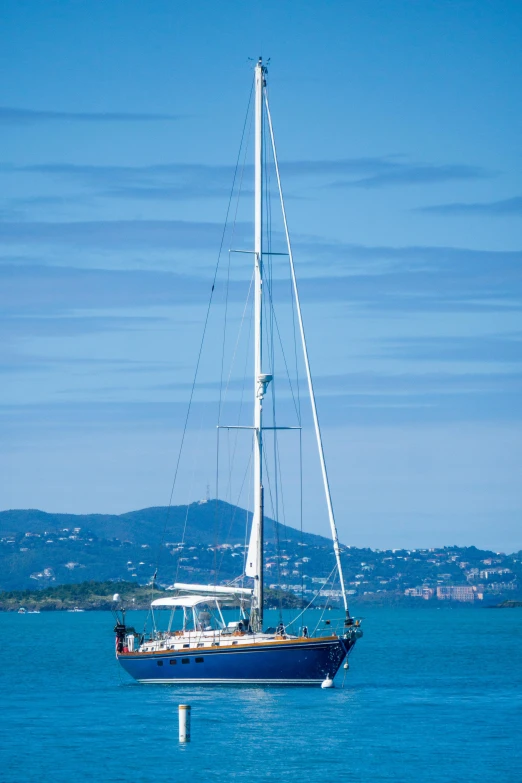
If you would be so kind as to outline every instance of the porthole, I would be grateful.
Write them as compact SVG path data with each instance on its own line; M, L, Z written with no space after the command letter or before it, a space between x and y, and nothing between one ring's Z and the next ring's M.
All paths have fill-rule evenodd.
M171 659L170 661L170 665L174 665L178 662L174 659Z
M190 659L188 658L182 658L182 664L186 664L190 663Z
M204 662L204 658L202 657L196 657L195 660L196 663L202 663Z
M158 666L163 666L163 662L162 660L158 660L157 663Z

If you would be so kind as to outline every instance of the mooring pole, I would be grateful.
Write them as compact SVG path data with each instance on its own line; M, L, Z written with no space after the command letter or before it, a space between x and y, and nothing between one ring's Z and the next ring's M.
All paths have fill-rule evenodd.
M179 715L179 742L190 742L191 707L190 705L180 704L178 709Z

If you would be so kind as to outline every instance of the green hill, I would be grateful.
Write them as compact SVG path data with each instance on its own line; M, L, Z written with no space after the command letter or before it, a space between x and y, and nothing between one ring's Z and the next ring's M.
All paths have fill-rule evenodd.
M197 544L218 543L244 543L246 531L250 529L252 513L223 501L210 500L193 503L187 506L153 507L117 515L95 514L76 515L72 514L49 513L38 510L9 510L0 512L0 536L23 533L28 531L37 533L52 532L58 533L66 528L70 531L76 528L92 533L100 539L127 541L133 544L146 544L157 547L166 529L166 541L182 541L184 528L186 524L186 540ZM280 540L299 541L301 537L300 530L282 525L269 518L265 518L265 539L271 543L278 535ZM303 539L306 543L319 545L328 542L324 537L303 532Z
M0 512L0 589L9 590L43 588L53 584L72 584L87 580L133 579L142 584L149 581L160 562L159 580L168 585L177 577L185 581L227 580L239 576L243 569L244 544L251 525L252 513L221 501L207 501L169 508L156 507L115 515L93 514L83 515L47 513L39 510L13 510ZM265 536L268 547L274 547L277 540L296 549L301 541L306 545L332 549L328 539L278 524L268 518L265 522ZM223 543L235 547L234 551L218 550ZM187 551L182 551L178 545L183 539ZM188 556L190 546L198 549Z

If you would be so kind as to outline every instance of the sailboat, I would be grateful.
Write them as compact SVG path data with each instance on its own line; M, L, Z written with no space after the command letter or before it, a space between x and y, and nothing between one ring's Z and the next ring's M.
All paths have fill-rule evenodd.
M117 609L116 640L116 656L125 671L140 683L296 685L330 684L362 633L360 622L352 617L349 610L341 560L341 553L334 514L309 362L277 157L266 84L267 68L260 57L254 68L254 107L255 125L254 162L254 248L251 252L254 259L254 358L253 433L253 515L244 575L253 583L252 587L241 586L237 583L206 585L175 582L170 594L151 601L152 613L167 609L169 620L167 629L159 632L154 621L154 630L145 638L126 625L124 608ZM280 429L263 425L263 402L273 375L263 371L263 288L265 261L270 249L264 249L263 210L265 135L267 129L272 149L290 267L290 271L318 450L344 615L337 623L328 620L312 632L303 624L294 634L281 621L276 628L265 628L263 555L264 535L263 436L266 429ZM238 619L227 623L223 611L232 606L240 609Z

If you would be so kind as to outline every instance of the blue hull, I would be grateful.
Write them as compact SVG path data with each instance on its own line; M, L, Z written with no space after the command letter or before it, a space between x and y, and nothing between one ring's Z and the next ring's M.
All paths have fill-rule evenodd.
M283 640L279 643L243 645L233 649L207 648L155 653L122 653L117 656L120 663L127 673L140 683L213 684L280 684L297 685L318 684L328 677L333 678L356 641L352 639L329 638L293 641Z

